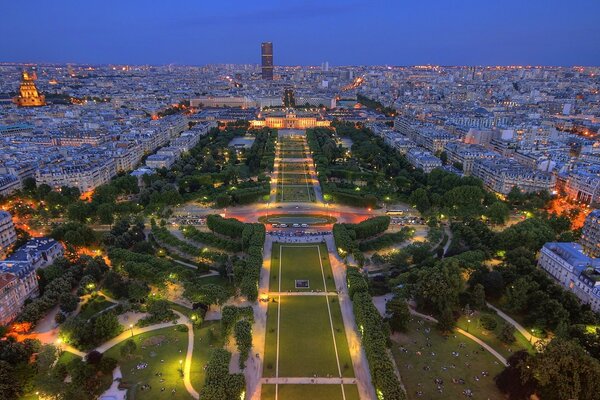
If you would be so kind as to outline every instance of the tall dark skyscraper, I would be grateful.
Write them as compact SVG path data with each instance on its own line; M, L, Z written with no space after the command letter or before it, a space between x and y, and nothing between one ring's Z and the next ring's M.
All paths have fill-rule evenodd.
M263 42L261 45L262 72L262 79L267 80L273 80L273 46L272 42Z

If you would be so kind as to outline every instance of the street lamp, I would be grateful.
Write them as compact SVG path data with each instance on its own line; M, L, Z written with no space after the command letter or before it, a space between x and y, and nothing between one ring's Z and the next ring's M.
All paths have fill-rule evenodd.
M532 327L531 331L530 342L531 345L533 342L533 337L534 329Z
M131 332L131 336L133 339L133 324L130 324L129 327Z
M467 332L469 332L469 329L471 320L469 318L467 321L468 323L467 328Z
M183 376L183 371L182 366L183 360L179 360L179 368L178 370L181 376Z

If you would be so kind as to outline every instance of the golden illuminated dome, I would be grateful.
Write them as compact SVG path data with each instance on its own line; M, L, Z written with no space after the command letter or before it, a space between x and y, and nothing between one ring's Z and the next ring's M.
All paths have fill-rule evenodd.
M19 106L26 107L45 106L45 96L39 94L34 82L37 77L35 73L30 74L26 71L23 71L22 76L22 80L20 85L19 94L18 96L14 98L14 102Z

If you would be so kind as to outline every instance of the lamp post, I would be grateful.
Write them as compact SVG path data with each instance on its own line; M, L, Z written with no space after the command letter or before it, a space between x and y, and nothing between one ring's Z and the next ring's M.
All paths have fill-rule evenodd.
M130 324L129 326L131 334L132 339L133 337L133 324Z
M531 343L529 344L533 344L533 336L534 330L532 327L531 332L531 334L529 342Z
M470 324L471 320L469 318L467 321L468 323L467 328L467 332L469 332Z
M182 366L183 360L179 360L179 368L178 370L181 376L183 377L183 370Z

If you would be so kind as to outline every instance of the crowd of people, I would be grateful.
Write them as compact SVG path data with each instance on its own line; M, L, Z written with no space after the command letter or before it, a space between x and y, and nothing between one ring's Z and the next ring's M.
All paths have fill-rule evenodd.
M268 231L267 234L273 237L276 241L280 242L293 243L302 243L307 242L314 243L323 242L325 235L330 235L333 233L330 231L317 231L313 232L301 231Z

